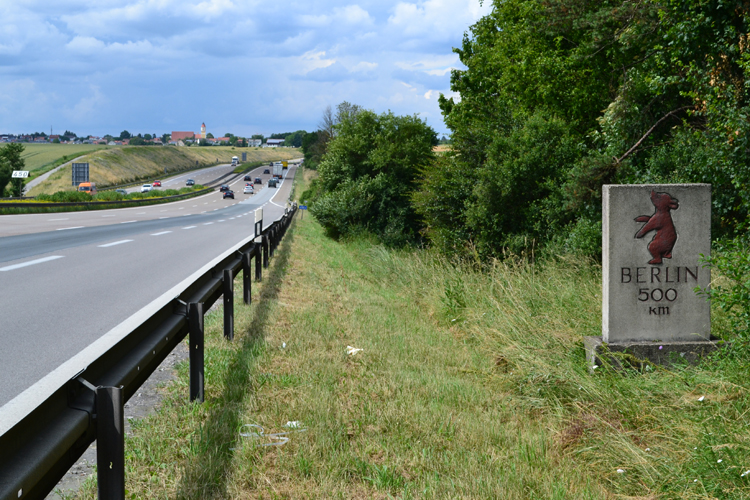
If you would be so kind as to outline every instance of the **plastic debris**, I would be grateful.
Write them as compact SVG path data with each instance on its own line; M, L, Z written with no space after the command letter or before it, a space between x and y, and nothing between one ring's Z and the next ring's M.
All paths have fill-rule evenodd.
M750 470L747 471L743 473L742 473L740 477L743 477L747 475L750 475Z
M645 451L648 452L650 451L650 448L646 448Z
M266 434L262 426L254 424L246 424L241 427L239 434L240 438L248 438L262 440L266 440L266 442L262 442L257 445L262 446L282 446L289 441L288 435L294 432L303 432L308 429L301 428L301 422L287 422L287 426L290 424L299 424L299 427L294 427L291 431L276 433ZM236 448L230 448L231 452Z
M593 369L595 370L596 369L600 366L597 365L593 365L592 368Z
M296 429L302 428L302 423L299 421L287 421L287 422L284 426L285 428L289 428Z
M282 348L286 348L286 343L284 342L282 342Z
M620 473L621 474L625 472L625 470L621 469L617 469L617 473Z
M700 402L702 402L705 398L705 396L701 396L698 400Z
M359 352L363 350L364 349L354 347L352 346L347 346L347 354L350 355L354 355Z
M720 463L724 460L720 459L719 459L718 458L717 463Z

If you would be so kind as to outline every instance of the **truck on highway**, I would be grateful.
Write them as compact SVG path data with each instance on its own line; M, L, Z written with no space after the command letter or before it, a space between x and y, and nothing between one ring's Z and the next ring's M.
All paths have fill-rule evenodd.
M281 162L275 162L273 166L273 176L276 178L281 179L283 176L283 167Z
M233 156L232 158L232 162L231 166L234 167L238 166L239 162L239 158L237 156Z

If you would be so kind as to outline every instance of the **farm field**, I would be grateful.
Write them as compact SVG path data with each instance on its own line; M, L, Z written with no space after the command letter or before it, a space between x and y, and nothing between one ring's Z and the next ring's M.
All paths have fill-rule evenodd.
M99 150L119 148L121 146L109 146L82 144L77 145L69 144L42 144L24 143L24 152L21 157L25 160L26 169L33 175L38 170L43 170L45 166L52 164L66 156L65 162L78 156Z
M247 152L247 162L286 160L302 156L301 150L292 148L254 148L210 147L135 146L131 147L119 147L93 152L81 160L90 164L90 179L100 187L104 187L160 177L197 167L206 167L222 163L230 163L232 156L241 156L242 152ZM68 165L51 175L48 179L32 189L28 195L35 196L42 193L51 194L55 192L74 189L71 185L71 166Z

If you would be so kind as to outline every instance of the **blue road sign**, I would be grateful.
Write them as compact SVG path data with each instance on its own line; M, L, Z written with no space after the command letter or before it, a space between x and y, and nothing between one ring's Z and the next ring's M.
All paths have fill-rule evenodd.
M298 208L301 210L307 210L308 207L305 205L300 205Z

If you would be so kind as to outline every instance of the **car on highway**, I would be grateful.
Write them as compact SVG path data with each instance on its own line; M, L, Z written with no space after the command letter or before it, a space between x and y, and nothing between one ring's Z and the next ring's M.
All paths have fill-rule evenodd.
M186 186L193 186L195 185L195 181L192 179L187 179L186 184Z
M263 174L270 174L270 170L268 169L264 169Z
M226 192L231 190L227 184L222 184L220 188L220 192Z
M161 181L159 180L155 180L153 183L153 187L161 187L162 185Z
M126 190L122 189L118 189L114 191L117 192L115 193L125 196L128 194Z
M271 188L271 187L276 188L277 186L277 179L275 178L271 178L268 182L268 187Z
M251 181L252 179L250 175L245 175L244 177L244 181Z
M243 194L254 194L254 190L252 186L253 185L248 185L244 187Z
M141 188L141 193L145 193L150 192L153 188L154 187L150 184L143 184Z
M254 180L254 184L262 184L262 179L260 177L256 177Z
M230 198L234 199L234 192L230 190L223 192L223 199Z

